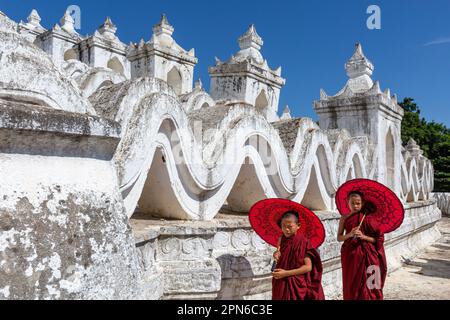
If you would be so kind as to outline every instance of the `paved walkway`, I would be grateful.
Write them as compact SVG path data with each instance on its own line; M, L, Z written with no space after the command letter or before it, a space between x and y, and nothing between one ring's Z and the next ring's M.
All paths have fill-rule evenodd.
M385 300L450 300L450 218L445 217L437 224L442 234L442 238L437 242L428 247L415 258L410 261L405 262L404 266L388 276L384 290Z

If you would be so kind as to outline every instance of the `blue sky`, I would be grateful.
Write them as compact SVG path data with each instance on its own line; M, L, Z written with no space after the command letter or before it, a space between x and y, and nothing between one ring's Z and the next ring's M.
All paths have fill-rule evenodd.
M150 40L152 26L159 21L161 13L166 13L171 24L175 27L174 38L186 49L195 48L199 63L195 70L195 78L201 78L205 86L209 88L208 66L213 65L215 55L224 61L238 50L237 39L253 22L264 41L262 53L272 68L282 66L282 75L287 81L281 92L280 110L288 103L294 116L317 118L312 107L313 101L318 99L320 87L330 95L335 94L347 81L344 64L353 52L355 42L361 42L366 55L375 65L374 80L380 80L382 89L389 88L401 98L408 96L414 97L422 110L422 114L426 119L450 125L450 0L408 0L371 1L359 0L258 1L230 0L218 2L212 1L196 1L154 0L150 1L62 0L9 1L0 0L0 10L16 21L25 20L32 8L36 8L42 18L42 25L47 28L58 22L68 5L75 4L81 8L81 35L92 34L108 15L118 27L117 34L124 43L137 42L142 38ZM367 7L374 4L381 8L381 30L370 30L366 27Z

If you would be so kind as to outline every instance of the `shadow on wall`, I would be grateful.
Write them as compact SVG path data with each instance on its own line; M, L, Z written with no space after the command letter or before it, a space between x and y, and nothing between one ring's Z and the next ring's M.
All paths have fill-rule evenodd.
M216 258L220 266L222 275L221 288L217 296L217 300L233 300L256 299L271 299L272 282L270 274L271 262L270 256L267 258L267 266L263 267L268 270L267 275L262 276L258 276L254 274L252 266L249 260L242 256L235 256L228 254L220 256ZM264 266L266 263L264 260Z

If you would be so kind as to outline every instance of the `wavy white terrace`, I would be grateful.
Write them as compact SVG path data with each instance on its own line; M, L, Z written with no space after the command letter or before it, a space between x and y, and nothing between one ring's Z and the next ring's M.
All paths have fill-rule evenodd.
M173 38L174 28L165 16L155 25L150 40L126 45L116 35L117 28L109 17L91 36L82 37L74 28L74 21L68 13L48 31L43 27L38 13L34 9L26 22L15 23L0 12L0 175L3 184L0 196L0 298L144 298L267 298L270 291L270 250L250 229L245 215L256 201L270 197L290 198L316 211L324 222L328 239L322 250L326 268L325 285L329 298L339 292L339 244L334 240L338 218L334 202L335 192L342 183L353 178L370 178L386 184L403 200L408 215L402 228L388 238L392 267L398 266L403 256L412 255L440 235L434 225L441 215L433 196L433 166L413 140L403 147L400 134L403 111L388 88L382 92L380 82L371 80L374 67L358 43L345 66L349 81L335 96L327 95L323 89L314 105L320 121L292 117L288 106L279 112L279 96L285 82L280 67L272 68L260 52L263 42L253 25L238 39L239 51L226 61L217 60L210 68L210 93L193 76L197 60L194 49L184 50Z

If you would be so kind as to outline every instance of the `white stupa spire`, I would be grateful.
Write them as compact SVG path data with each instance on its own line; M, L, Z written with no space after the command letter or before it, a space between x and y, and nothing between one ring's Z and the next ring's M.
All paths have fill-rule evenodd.
M117 28L111 20L110 17L106 17L106 18L103 24L98 28L98 32L104 37L111 40L116 38L115 34L117 30Z
M74 24L75 22L73 18L70 14L69 11L66 11L64 15L60 20L61 28L62 29L69 33L73 34L74 33L78 33L75 31Z
M29 25L31 25L35 27L41 27L40 21L41 23L41 18L38 13L35 9L33 9L27 19Z
M233 57L238 60L252 59L259 64L264 64L264 60L260 50L263 44L263 40L258 34L254 25L253 24L249 26L249 28L238 40L239 46L241 50Z
M345 67L348 77L350 78L347 84L353 92L359 92L366 91L372 88L374 83L371 78L374 68L374 66L369 59L366 58L363 52L362 47L360 43L356 43L355 48L355 52L345 65Z

